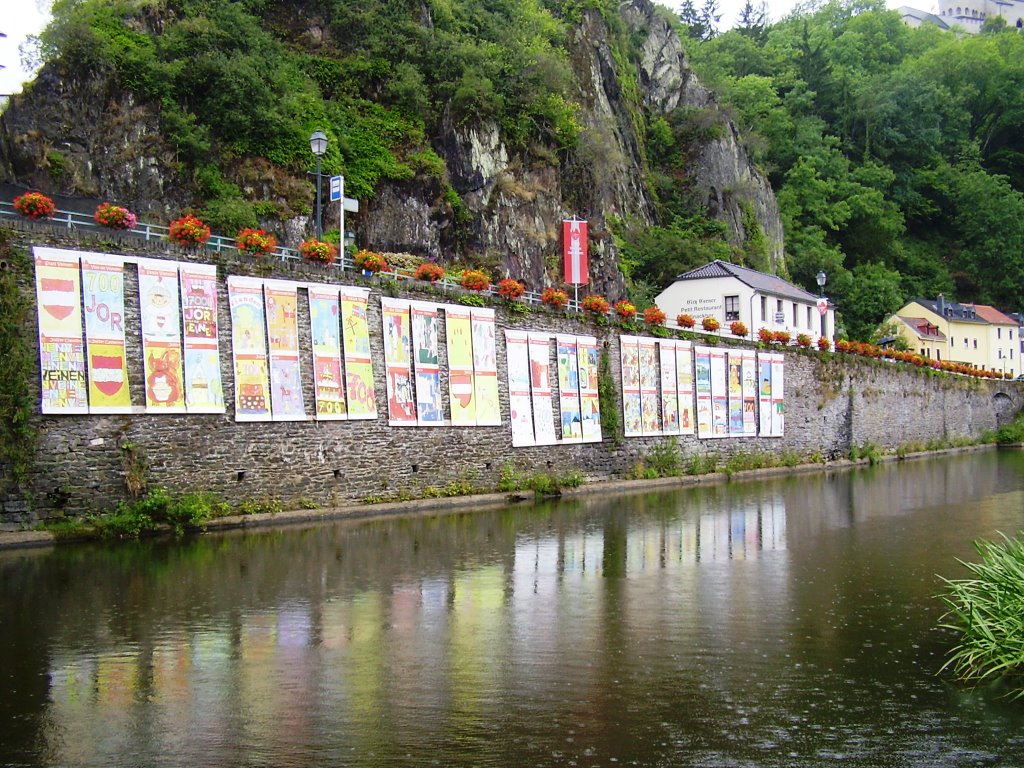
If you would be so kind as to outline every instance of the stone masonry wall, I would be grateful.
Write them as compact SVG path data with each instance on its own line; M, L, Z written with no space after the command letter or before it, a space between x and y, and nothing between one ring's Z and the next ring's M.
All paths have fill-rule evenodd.
M889 449L912 443L975 437L1009 419L1020 407L1021 384L934 376L907 366L792 350L785 355L786 424L785 437L702 440L692 437L613 439L606 428L604 443L512 448L503 329L509 328L595 335L610 355L613 376L619 385L618 330L541 310L519 317L497 308L498 376L503 425L491 427L392 427L387 424L379 281L370 282L369 323L378 408L376 421L234 422L229 313L225 279L228 274L250 274L312 282L367 283L354 274L300 264L262 264L217 254L222 367L227 413L191 415L34 416L38 437L34 473L21 488L11 482L6 467L0 466L1 523L27 522L40 517L108 509L126 497L123 443L132 443L148 465L147 480L176 492L207 489L234 503L247 499L279 498L286 506L309 502L334 506L374 495L419 494L426 488L464 479L493 488L503 465L511 461L524 472L581 470L590 480L622 477L662 439L677 440L684 456L746 452L789 452L833 458L847 455L851 447L870 444ZM188 261L200 257L164 244L148 244L131 236L79 234L51 226L17 222L3 226L17 247L25 251L32 244ZM136 270L125 269L126 329L133 404L144 403ZM299 313L300 349L310 350L308 308L300 290ZM307 413L314 403L310 359L301 361ZM454 304L461 290L448 295L421 291L399 295ZM18 285L35 301L32 269L22 267ZM438 343L447 413L446 348L443 334ZM38 354L38 336L33 312L23 332ZM30 384L38 394L38 367Z

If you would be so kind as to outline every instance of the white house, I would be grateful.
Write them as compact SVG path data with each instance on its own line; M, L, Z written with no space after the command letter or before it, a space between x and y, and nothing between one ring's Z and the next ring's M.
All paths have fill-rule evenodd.
M702 318L709 315L715 317L726 330L733 321L739 320L747 327L750 337L756 341L759 328L788 331L794 340L798 334L808 334L815 343L821 335L831 340L835 334L834 309L830 303L778 277L717 259L708 264L678 276L674 282L656 297L655 302L666 314L670 325L674 325L677 315L684 313L694 317L699 328ZM819 310L819 302L828 308L823 316Z

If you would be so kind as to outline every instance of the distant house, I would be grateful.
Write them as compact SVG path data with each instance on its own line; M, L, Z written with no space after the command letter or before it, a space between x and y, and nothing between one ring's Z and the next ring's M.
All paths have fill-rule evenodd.
M963 363L976 368L1014 375L1020 370L1020 328L1017 321L991 306L952 302L939 295L935 300L915 298L887 319L895 324L896 334L904 340L911 350L927 358Z
M1024 25L1024 0L939 0L937 15L906 6L897 9L908 26L916 27L926 24L933 24L943 29L958 28L970 33L976 33L980 31L986 20L992 17L1002 17L1010 27L1021 29Z
M820 336L832 339L835 329L834 310L830 303L778 277L720 260L682 274L655 298L655 303L667 314L671 325L680 313L690 314L699 323L705 315L715 317L725 329L734 321L743 321L753 339L761 328L788 331L794 339L799 334L808 334L815 343ZM824 316L819 312L818 301L828 306Z

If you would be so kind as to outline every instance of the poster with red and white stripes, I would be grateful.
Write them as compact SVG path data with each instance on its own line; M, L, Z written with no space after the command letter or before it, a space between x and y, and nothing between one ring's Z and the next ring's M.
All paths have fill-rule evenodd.
M145 378L146 413L182 413L186 411L185 403L181 344L178 263L152 259L138 259L138 280L140 300L141 330Z
M529 334L524 331L505 330L507 373L509 394L512 447L532 446L536 444L534 429L532 410L530 378L531 370L529 352Z
M123 257L89 253L83 253L81 258L86 345L89 376L89 412L96 414L127 413L132 411L127 366L124 320Z
M565 283L571 285L584 285L589 283L588 270L588 225L586 221L574 219L570 220L563 220L563 251Z
M185 395L188 413L225 413L225 402L220 366L218 317L217 270L216 265L206 264L180 263L179 268L183 322Z
M33 247L38 308L37 312L40 348L41 396L41 413L46 414L83 414L88 412L88 403L81 297L81 289L78 253L49 248Z

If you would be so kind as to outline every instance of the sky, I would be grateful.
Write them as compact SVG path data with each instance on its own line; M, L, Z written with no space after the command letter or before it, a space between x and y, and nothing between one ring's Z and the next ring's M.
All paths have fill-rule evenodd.
M23 82L31 79L32 73L22 69L19 49L29 35L38 34L48 20L50 0L2 0L3 4L15 6L6 10L0 23L0 31L8 36L0 39L0 64L5 65L0 71L0 95L7 95L19 92ZM734 25L738 15L744 4L744 0L719 0L719 7L722 13L721 28L725 29ZM768 4L771 20L776 21L784 16L797 4L796 0L769 0ZM911 0L887 0L888 7L894 8L906 3L927 10L931 3L915 3ZM671 7L679 5L659 0L664 5ZM699 7L702 2L694 2Z

